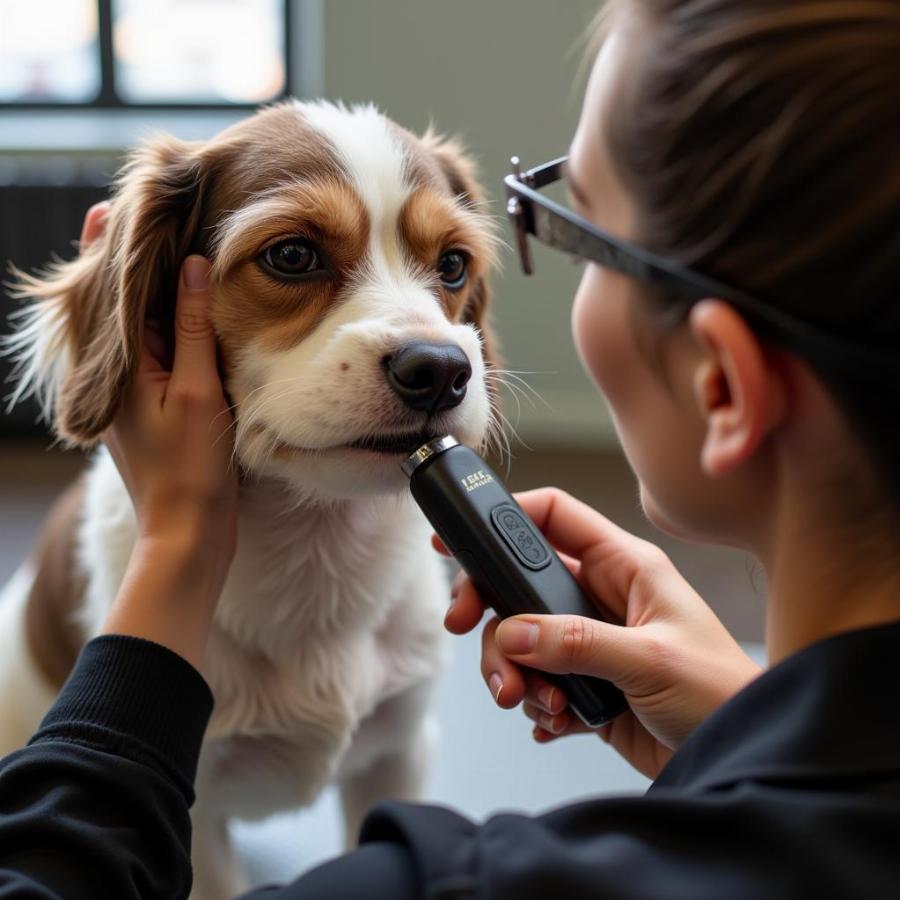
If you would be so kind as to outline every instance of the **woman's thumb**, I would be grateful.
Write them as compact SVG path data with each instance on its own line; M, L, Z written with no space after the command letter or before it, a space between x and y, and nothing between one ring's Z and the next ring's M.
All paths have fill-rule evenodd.
M581 674L607 679L618 684L634 675L635 671L640 669L640 656L635 629L574 615L528 615L510 617L501 622L495 634L495 640L502 653L519 664L547 672L561 674Z
M191 255L184 261L179 285L175 315L175 347L171 386L179 385L196 388L216 378L216 338L208 313L209 301L208 284L209 262L201 256Z

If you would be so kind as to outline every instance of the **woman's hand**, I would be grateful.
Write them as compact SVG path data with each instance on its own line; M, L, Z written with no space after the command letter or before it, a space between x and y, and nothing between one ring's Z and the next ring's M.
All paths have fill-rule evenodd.
M233 463L232 417L216 368L216 338L208 318L207 261L201 256L190 256L183 262L176 301L174 362L170 371L163 365L164 345L149 323L145 327L145 343L134 380L115 419L103 437L127 487L135 509L141 539L177 536L230 558L234 553L236 534L237 471Z
M566 734L590 731L567 706L566 697L535 670L595 676L613 681L626 695L631 709L596 732L642 773L654 778L674 752L700 722L760 673L759 667L745 654L697 593L690 587L659 548L620 529L597 512L560 490L545 488L515 495L517 500L549 540L587 593L595 598L603 616L623 626L575 616L518 615L502 621L492 618L483 631L482 673L498 705L508 709L524 701L525 714L535 721L534 738L542 743ZM485 608L472 583L462 572L454 584L453 601L444 622L449 631L463 634L476 626ZM446 552L435 537L435 548Z
M151 639L170 647L198 666L202 660L211 619L236 548L238 476L233 459L232 417L217 370L217 341L208 316L207 261L201 256L189 256L182 266L176 299L174 360L170 372L164 363L165 347L149 322L145 324L144 345L135 376L110 427L102 435L129 493L137 517L138 535L126 578L103 628L104 633L124 633ZM88 212L82 237L83 247L101 234L107 206L102 203Z

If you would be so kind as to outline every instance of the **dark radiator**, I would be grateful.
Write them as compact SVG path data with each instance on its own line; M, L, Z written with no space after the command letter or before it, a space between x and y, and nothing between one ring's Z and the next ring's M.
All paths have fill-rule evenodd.
M13 280L9 270L10 262L26 272L43 266L54 257L69 259L77 254L76 244L86 210L94 203L106 197L109 191L100 178L85 180L77 170L67 183L48 183L35 176L0 185L0 267L4 284ZM10 412L6 410L8 396L12 389L8 379L12 366L9 360L0 358L0 394L3 400L0 410L0 436L46 432L46 426L36 423L38 413L36 405L31 401L21 403ZM13 301L5 288L2 292L2 320L0 332L9 333L8 313L22 305L17 301ZM60 180L58 174L51 173L54 180Z

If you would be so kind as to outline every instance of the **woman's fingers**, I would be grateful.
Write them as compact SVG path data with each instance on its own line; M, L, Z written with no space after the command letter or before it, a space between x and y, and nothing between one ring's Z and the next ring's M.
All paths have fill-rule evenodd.
M102 201L90 207L85 216L79 244L80 249L82 252L86 249L104 233L106 222L111 204L107 201Z
M481 669L482 675L496 703L503 708L508 709L518 705L525 696L525 677L521 670L499 652L494 635L500 620L494 618L487 623L482 634L482 650Z
M529 669L524 670L526 684L524 701L526 705L531 705L538 708L551 715L557 715L563 712L568 707L568 701L563 691L544 677L542 673Z
M445 626L450 633L461 634L469 632L480 622L486 606L465 571L460 570L453 581L451 589L451 603L445 616ZM579 562L563 554L559 554L562 562L575 577L579 576L581 566ZM432 535L432 544L437 551L446 553L445 547L436 535Z
M587 587L606 617L616 621L626 621L629 592L634 579L643 567L666 558L658 548L619 527L591 507L557 488L541 488L515 495L517 500L552 545L561 553L578 560L581 565L580 581Z
M460 571L454 580L451 590L451 604L446 613L444 624L448 631L454 634L465 634L477 626L484 614L485 606L471 581L464 572Z
M551 673L577 673L610 680L620 685L632 679L647 664L646 647L642 645L640 629L622 627L584 617L571 615L551 615L540 616L527 614L506 619L497 627L495 638L500 653L520 665Z
M555 736L560 735L565 732L570 724L571 714L565 710L554 715L547 712L541 707L525 702L523 706L523 711L528 718L545 731Z
M586 504L557 488L545 487L515 494L515 498L541 531L557 549L577 559L581 559L587 550L606 545L612 550L618 550L623 543L627 544L641 540L615 524Z

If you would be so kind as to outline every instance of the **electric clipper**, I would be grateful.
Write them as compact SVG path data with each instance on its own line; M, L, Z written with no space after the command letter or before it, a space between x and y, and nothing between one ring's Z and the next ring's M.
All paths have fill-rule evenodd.
M500 480L479 455L449 435L427 442L406 459L401 468L410 479L411 494L449 551L467 573L484 601L502 618L520 613L573 614L599 619L598 611L545 539ZM581 675L541 673L564 692L571 707L588 726L598 727L628 709L624 695L611 682Z

